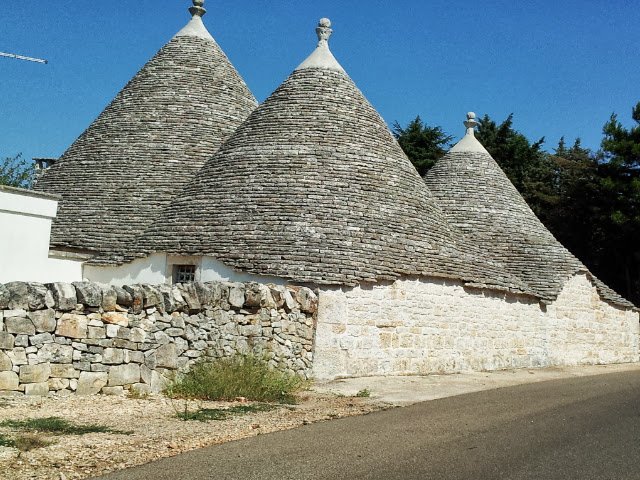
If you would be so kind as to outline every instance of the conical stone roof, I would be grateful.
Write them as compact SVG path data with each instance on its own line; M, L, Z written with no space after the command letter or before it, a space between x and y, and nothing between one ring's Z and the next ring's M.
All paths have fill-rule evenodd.
M326 41L331 31L329 21L323 18L317 30L320 40L318 47L263 104L258 107L221 148L140 240L138 248L140 255L159 251L174 254L211 256L234 268L251 273L282 277L301 282L348 285L394 279L409 275L425 275L454 278L477 284L487 284L521 291L522 285L498 267L482 261L481 256L460 249L451 230L424 183L393 137L385 123L331 54Z
M627 307L633 306L593 276L583 264L558 242L548 229L542 224L493 158L474 136L475 114L470 112L466 121L467 133L425 176L424 180L444 212L449 223L463 233L467 239L505 266L511 274L522 279L539 298L550 302L557 297L568 279L580 271L589 275L603 298L615 304Z
M38 181L35 189L64 195L52 229L51 244L52 248L90 250L97 254L91 263L106 264L117 263L130 248L134 238L141 233L181 189L184 184L210 157L257 105L255 99L236 70L204 26L201 18L205 11L202 0L194 0L191 10L193 19L141 69L83 134L77 139L54 166Z

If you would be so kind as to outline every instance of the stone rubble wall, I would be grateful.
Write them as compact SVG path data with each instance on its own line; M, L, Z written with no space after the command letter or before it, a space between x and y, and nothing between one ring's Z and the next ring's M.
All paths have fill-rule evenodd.
M104 287L88 282L39 284L35 283L12 282L0 285L0 393L43 395L53 392L60 394L122 394L126 389L142 394L161 391L178 372L187 370L197 359L222 357L250 353L267 356L271 365L308 378L311 372L317 296L309 288L242 283L215 282L169 285L136 285L120 287Z
M315 344L313 373L315 378L323 379L352 376L445 373L553 366L637 362L639 358L639 317L637 311L614 306L601 299L596 288L585 275L577 275L568 280L557 299L545 308L532 297L466 288L458 282L439 279L399 280L390 285L322 290L319 295L318 322Z

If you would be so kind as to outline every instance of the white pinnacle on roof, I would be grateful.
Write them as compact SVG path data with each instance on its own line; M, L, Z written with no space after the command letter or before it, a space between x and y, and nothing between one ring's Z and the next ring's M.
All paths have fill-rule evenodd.
M331 28L331 21L327 18L321 18L316 29L319 41L317 47L312 54L297 67L295 71L310 68L319 68L337 71L342 73L346 73L342 66L337 61L329 49L328 40L333 31Z
M206 28L201 18L206 14L206 10L203 6L204 4L204 0L192 0L194 6L189 8L189 10L192 15L191 21L175 35L175 37L186 36L192 36L210 40L214 40L212 36Z
M475 126L479 125L476 120L476 116L474 112L467 112L467 120L463 122L466 128L467 128L465 136L455 145L450 150L450 152L481 152L488 153L481 143L475 138Z

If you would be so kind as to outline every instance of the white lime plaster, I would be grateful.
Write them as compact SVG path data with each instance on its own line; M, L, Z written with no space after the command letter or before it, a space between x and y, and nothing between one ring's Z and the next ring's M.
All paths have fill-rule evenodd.
M479 123L475 120L476 116L474 112L467 112L467 119L464 123L466 130L465 136L455 145L450 150L450 152L483 152L488 154L487 150L483 146L475 137L475 126Z
M316 31L319 41L317 46L310 56L301 63L295 70L299 70L311 68L320 68L346 73L342 66L337 61L329 49L328 40L332 32L331 28L331 22L325 18L320 20Z
M201 17L197 15L194 15L187 25L178 32L174 37L185 36L190 36L197 37L208 40L215 41L205 26Z

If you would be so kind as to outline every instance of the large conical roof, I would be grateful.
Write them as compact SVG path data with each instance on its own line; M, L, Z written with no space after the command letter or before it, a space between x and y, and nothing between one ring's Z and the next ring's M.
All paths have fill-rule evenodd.
M73 144L60 159L37 183L36 189L64 195L52 231L52 247L95 251L97 255L93 261L99 263L116 263L130 247L136 235L142 232L186 182L219 147L256 106L255 99L236 70L204 26L201 18L205 11L200 0L194 0L191 21L140 70L93 123Z
M139 251L147 254L157 250L175 254L213 256L230 266L252 273L277 276L304 282L353 285L359 282L389 280L408 275L427 275L455 278L479 284L490 284L518 290L522 287L497 267L481 262L481 256L461 252L451 230L424 183L396 142L385 123L331 54L327 44L331 24L324 18L317 29L320 39L318 47L263 104L255 110L142 238Z
M551 233L539 220L499 166L474 135L475 115L470 111L466 123L467 133L425 176L426 183L444 212L449 223L466 235L467 239L505 266L510 273L522 279L540 299L550 301L556 298L569 278L579 272L588 274L605 300L627 307L633 306L590 274L585 266L555 239Z

